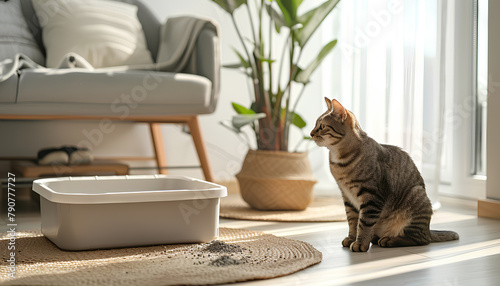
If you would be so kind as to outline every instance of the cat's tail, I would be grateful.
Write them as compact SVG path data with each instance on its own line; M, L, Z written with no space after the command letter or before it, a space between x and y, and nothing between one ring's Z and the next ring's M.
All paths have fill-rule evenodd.
M452 231L446 231L430 230L431 234L431 242L443 242L448 241L457 240L459 239L459 235L456 232Z

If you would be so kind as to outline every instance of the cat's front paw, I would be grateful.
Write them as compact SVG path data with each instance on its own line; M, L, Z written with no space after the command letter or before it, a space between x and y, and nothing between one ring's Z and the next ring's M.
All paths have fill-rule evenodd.
M350 247L353 242L355 242L355 239L354 239L350 237L346 237L342 242L343 247Z
M356 241L350 245L350 250L353 252L364 252L368 251L369 247L370 244L362 244Z

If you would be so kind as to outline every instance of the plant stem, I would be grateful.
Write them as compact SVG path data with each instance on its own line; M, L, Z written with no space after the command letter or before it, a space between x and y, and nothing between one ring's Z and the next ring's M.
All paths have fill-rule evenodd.
M294 60L295 44L295 40L293 32L291 30L291 38L290 57L289 61L290 67L289 82L288 80L287 90L288 90L285 108L285 117L283 131L281 140L282 138L281 150L286 151L288 151L288 143L289 127L290 125L288 121L289 115L289 107L291 95L291 88L292 80L294 76L295 72L295 68L293 60Z
M247 134L243 132L236 132L237 136L236 137L242 142L246 144L249 149L252 149L251 143L250 143L251 141Z
M305 136L304 132L300 132L302 133L302 137L303 137L297 144L295 147L293 152L298 152L298 148L301 146L304 141L308 141L311 139L306 139L306 134Z
M273 22L272 17L269 17L269 22L270 20L269 27L269 51L268 58L270 61L268 62L269 82L269 95L272 97L274 97L273 89L272 66L272 61L271 63L272 57L272 34L273 36L272 30Z
M269 99L265 94L263 74L262 66L262 62L257 58L255 54L254 53L254 58L256 65L256 85L258 89L257 90L262 101L257 103L257 105L261 108L258 108L257 112L263 112L267 115L269 120L271 119L270 108L270 103Z
M259 43L262 43L262 18L263 14L264 0L261 0L261 3L259 9ZM264 52L263 45L259 45L259 52L260 56L264 56Z
M291 125L288 118L290 114L294 113L297 106L298 102L301 97L303 93L305 88L305 83L296 101L292 110L289 110L292 93L291 90L291 85L297 71L296 67L298 66L298 61L300 60L303 50L304 49L300 49L295 63L293 63L294 54L293 54L295 49L294 42L293 33L292 35L292 43L290 59L290 76L287 85L284 89L283 94L287 93L287 96L285 108L286 111L284 124L282 142L283 140L283 148L288 148L289 130Z
M281 90L281 77L284 60L285 53L286 49L289 45L288 44L291 38L291 32L290 34L283 46L282 56L281 59L277 82L278 82L278 88L276 102L274 107L275 117L275 121L279 121L281 116L281 111L280 113L281 106L281 102L283 95L286 92Z
M297 70L294 70L294 72L290 78L284 91L282 92L285 93L290 85L290 82L294 80L293 79L295 76L295 72L296 74ZM303 49L300 49L296 62L295 62L294 66L298 66L298 61L300 60L302 53Z
M247 10L246 8L248 14L251 28L252 32L252 34L254 41L254 48L256 48L261 45L259 44L262 42L257 42L257 39L254 27L253 19L251 13L250 9L250 5L248 2L247 6ZM260 23L259 24L260 26Z
M295 113L298 105L298 103L302 96L305 90L306 86L306 84L303 84L301 91L297 98L291 111L291 113ZM299 142L296 146L294 152L297 152L299 148L303 141L307 140L308 139L303 139L299 141ZM302 131L303 138L305 138L304 134Z
M302 141L301 139L295 147L293 152L298 152L298 149L305 139L302 139Z
M244 50L247 56L247 57L252 69L252 78L255 78L256 70L255 64L252 60L243 39L240 31L237 25L233 14L231 14L231 18L236 31Z
M297 60L296 61L296 65L298 65L300 59L303 51L303 48L300 48L300 50L298 54Z
M282 86L281 85L281 78L284 61L285 52L287 47L288 47L288 42L290 39L291 35L289 35L289 36L285 42L283 46L282 54L280 62L280 66L278 76L278 80L277 78L278 83L278 87Z
M258 106L257 111L266 113L267 117L259 120L259 130L258 134L256 134L258 149L268 150L273 148L269 147L273 142L266 142L265 134L263 128L271 128L272 124L270 122L271 119L269 109L269 104L263 91L262 81L262 77L257 66L257 59L250 57L250 53L248 51L235 20L234 15L231 14L232 21L234 26L236 30L241 43L247 56L252 69L252 74L251 79L253 84L255 96L256 104Z
M239 133L245 135L241 137L239 137L243 139L244 137L244 140L249 148L250 149L252 149L252 147L250 143L251 141L247 134L243 132Z
M295 113L296 109L298 105L298 103L302 96L305 90L307 84L303 84L301 91L297 98L291 111L291 112Z
M231 19L233 22L234 27L242 45L249 62L252 70L251 79L253 85L254 93L258 90L257 89L255 82L255 77L257 74L257 69L254 62L252 60L245 44L245 41L243 41L243 37L241 35L240 29L239 29L233 14L231 14ZM255 95L257 94L254 94L256 102L260 101L259 100L258 96ZM258 136L257 132L256 130L256 135L258 139Z

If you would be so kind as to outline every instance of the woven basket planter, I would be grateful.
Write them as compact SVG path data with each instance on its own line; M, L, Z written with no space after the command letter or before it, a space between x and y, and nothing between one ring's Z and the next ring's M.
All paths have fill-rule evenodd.
M251 207L261 210L303 210L313 202L313 187L316 182L306 153L293 153L281 151L277 151L249 150L243 163L241 171L236 176L238 180L242 197Z

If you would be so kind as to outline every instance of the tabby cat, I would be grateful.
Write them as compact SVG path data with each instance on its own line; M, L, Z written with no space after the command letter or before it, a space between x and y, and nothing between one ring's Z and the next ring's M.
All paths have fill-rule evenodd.
M459 238L457 233L450 231L437 231L429 229L430 220L433 213L431 203L426 194L424 181L416 166L408 154L398 147L380 144L368 136L361 128L353 113L345 109L337 100L325 98L328 110L318 118L315 128L311 131L311 136L318 146L323 146L329 149L330 169L341 191L345 207L349 228L349 234L342 242L343 247L349 247L352 252L366 252L369 248L371 243L384 247L410 246L425 245L431 242L437 242L455 240Z

